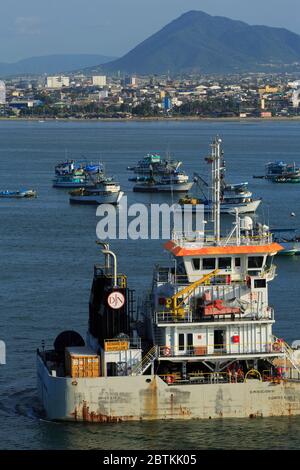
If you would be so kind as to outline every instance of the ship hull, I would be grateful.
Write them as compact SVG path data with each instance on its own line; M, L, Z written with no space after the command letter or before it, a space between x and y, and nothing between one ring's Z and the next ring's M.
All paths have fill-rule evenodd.
M56 188L71 188L69 189L78 188L83 188L87 187L91 185L91 182L73 182L61 181L61 182L53 180L53 187Z
M236 418L245 418L300 415L300 381L283 381L276 383L253 380L241 383L169 385L156 375L147 375L121 377L77 378L51 376L39 355L37 359L38 377L38 394L48 419L60 421L105 422L113 422L151 420Z
M158 185L140 184L133 187L133 191L136 192L141 192L156 193L158 192L163 193L167 192L170 193L183 192L187 192L192 188L193 184L194 183L180 183L176 184L162 184Z
M113 192L111 193L105 193L97 195L85 196L70 196L70 203L73 204L94 205L105 204L111 204L115 205L119 204L120 201L124 194L124 192Z
M262 200L255 200L248 203L238 204L234 204L220 203L220 214L233 214L237 208L239 214L252 213L256 212ZM185 211L195 213L198 211L203 213L203 208L205 213L212 212L213 208L212 204L207 204L201 205L203 204L195 205L187 204L182 206Z

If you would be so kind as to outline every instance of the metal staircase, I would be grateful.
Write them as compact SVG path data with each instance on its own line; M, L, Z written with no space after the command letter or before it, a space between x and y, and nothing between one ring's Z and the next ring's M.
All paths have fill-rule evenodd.
M300 377L300 364L297 364L293 357L293 350L284 340L280 339L279 339L274 336L274 343L276 343L280 344L281 348L281 353L282 351L285 355L286 359L290 360L289 361L297 372L299 372L298 373Z
M153 362L156 359L158 350L156 345L151 348L138 364L137 364L132 368L131 375L142 375L148 368Z

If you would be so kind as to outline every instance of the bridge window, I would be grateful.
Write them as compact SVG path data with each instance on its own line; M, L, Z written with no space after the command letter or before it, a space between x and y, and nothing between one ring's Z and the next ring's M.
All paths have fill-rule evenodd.
M266 280L264 279L255 279L254 282L254 288L265 288L266 286Z
M203 270L214 270L216 267L216 259L214 258L203 258Z
M248 259L248 269L257 269L262 267L263 265L264 257L262 256L249 256Z
M193 266L194 270L200 270L200 258L194 258L193 260L192 258Z
M218 268L220 269L227 270L231 269L232 258L228 257L220 258L218 260Z

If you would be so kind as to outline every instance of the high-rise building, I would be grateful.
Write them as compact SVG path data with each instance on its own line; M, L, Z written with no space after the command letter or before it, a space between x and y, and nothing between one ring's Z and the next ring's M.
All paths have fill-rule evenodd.
M93 86L97 86L101 87L106 86L106 76L102 76L98 75L100 76L93 76L92 78L92 82Z
M48 77L47 78L47 88L56 89L60 89L63 87L67 87L70 85L70 81L69 77L63 76L50 76Z
M2 105L6 104L6 86L4 81L0 81L0 105Z

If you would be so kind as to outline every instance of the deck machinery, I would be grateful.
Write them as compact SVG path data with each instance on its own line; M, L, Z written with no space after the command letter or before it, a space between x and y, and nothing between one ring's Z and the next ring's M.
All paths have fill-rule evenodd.
M95 268L90 304L89 328L84 345L71 335L63 337L56 351L37 351L39 396L49 419L100 422L137 420L272 416L300 414L300 352L296 341L294 349L273 335L274 311L268 301L268 285L275 277L274 255L281 250L281 246L274 242L267 226L256 224L248 217L240 219L238 212L231 232L225 236L220 231L221 141L218 137L213 140L211 158L213 181L213 232L174 233L165 246L172 258L171 266L155 268L151 293L142 310L143 322L137 322L133 314L133 300L125 276L118 274L116 256L104 244L105 268ZM87 357L95 360L95 352L99 360L99 375L90 376ZM64 355L68 354L68 361L77 361L82 350L82 364L74 362L75 377L66 371Z

